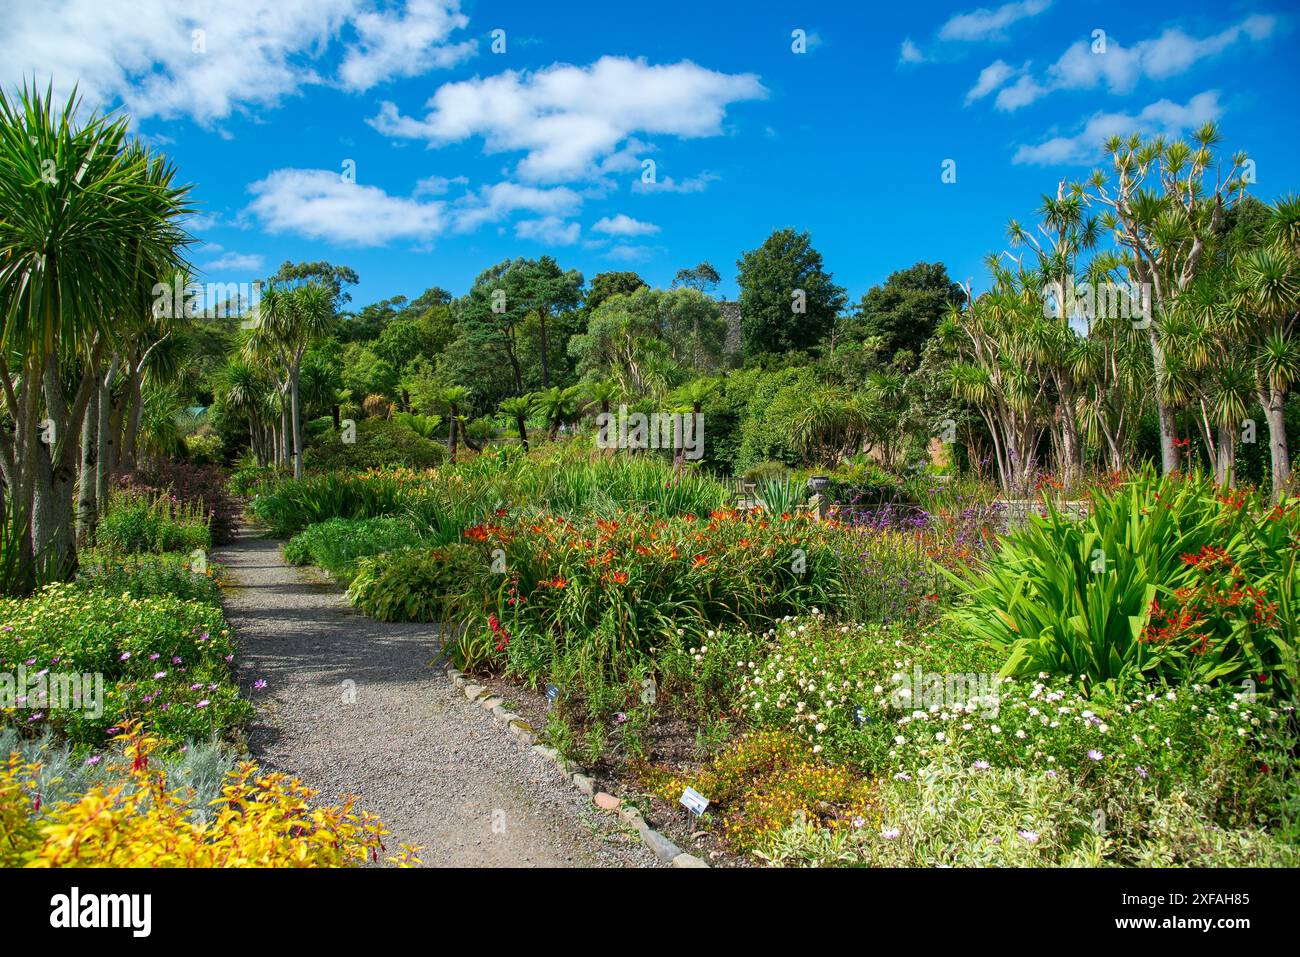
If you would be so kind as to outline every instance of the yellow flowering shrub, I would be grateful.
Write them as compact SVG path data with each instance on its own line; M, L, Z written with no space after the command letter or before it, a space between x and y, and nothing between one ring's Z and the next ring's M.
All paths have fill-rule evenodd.
M875 825L879 820L872 782L839 765L830 764L817 757L807 743L784 731L764 731L741 738L692 774L680 774L656 768L642 768L641 778L653 793L674 806L688 785L710 799L709 812L719 816L725 836L738 850L751 851L763 848L792 824L800 821L814 828L842 829Z
M317 793L296 779L280 773L263 773L253 762L243 762L229 773L221 795L208 809L192 807L187 793L169 789L163 772L150 769L149 756L159 742L134 725L118 738L126 744L118 782L93 788L75 800L43 809L37 787L39 764L23 762L15 753L0 768L0 867L335 867L378 861L387 831L375 815L355 809L352 797L335 806L314 806ZM404 844L389 862L405 867L418 863L417 850Z

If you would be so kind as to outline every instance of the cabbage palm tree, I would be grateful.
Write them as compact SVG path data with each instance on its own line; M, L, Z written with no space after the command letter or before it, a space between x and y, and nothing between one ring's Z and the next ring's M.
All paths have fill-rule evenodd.
M792 438L804 455L815 461L833 464L844 455L859 449L871 423L871 413L866 403L846 390L832 387L822 387L809 396L807 406L794 418Z
M15 582L24 589L36 581L36 555L42 552L66 574L75 567L72 502L82 424L105 356L121 338L123 318L136 315L156 280L183 266L180 252L188 239L175 223L189 211L185 187L174 185L174 168L156 155L126 143L128 119L92 115L78 124L79 102L75 91L61 108L54 105L51 87L44 94L25 88L12 100L0 92L0 390L13 430L0 430L0 468L18 530ZM80 366L75 393L67 395L60 364ZM43 414L51 428L37 428Z
M288 398L295 478L302 476L303 467L302 418L300 384L302 360L309 346L328 331L335 317L333 293L322 284L312 282L290 289L272 288L263 293L256 311L256 321L250 332L247 347L251 352L276 360L283 371L282 387Z
M1273 245L1251 251L1240 258L1237 264L1237 289L1232 301L1233 318L1255 347L1254 371L1257 394L1264 410L1269 432L1273 495L1276 501L1289 485L1291 470L1284 411L1287 392L1300 378L1300 341L1295 324L1300 313L1300 260L1294 246L1288 244L1278 224L1286 225L1275 209L1273 222L1277 238Z
M183 411L182 400L173 386L147 386L142 393L142 411L139 426L139 434L142 450L146 458L158 461L178 455L184 446L179 420Z
M265 444L265 423L264 416L267 394L274 391L274 385L266 374L255 366L237 357L229 363L221 373L217 391L217 401L235 413L246 417L249 424L250 446L259 464L264 464L267 459Z
M1048 382L1035 361L1039 354L1026 331L1045 321L1037 292L1018 287L1015 277L992 261L990 265L995 278L995 289L974 299L968 291L963 303L952 306L936 333L941 342L956 349L957 359L947 370L954 397L973 405L988 429L1001 485L1005 492L1025 494L1043 429L1042 414Z

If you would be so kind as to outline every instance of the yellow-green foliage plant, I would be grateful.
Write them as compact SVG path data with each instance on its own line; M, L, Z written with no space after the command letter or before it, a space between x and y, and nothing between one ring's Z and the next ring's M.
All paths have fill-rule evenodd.
M26 762L15 752L0 766L0 867L339 867L379 861L387 831L376 816L356 808L351 797L335 807L315 805L316 792L285 774L263 772L252 762L242 762L228 774L220 798L207 808L193 806L191 792L170 788L165 774L150 765L150 756L160 742L134 725L117 738L124 746L114 783L95 786L77 798L51 807L41 806L38 763ZM417 849L404 845L388 861L401 867L418 863Z

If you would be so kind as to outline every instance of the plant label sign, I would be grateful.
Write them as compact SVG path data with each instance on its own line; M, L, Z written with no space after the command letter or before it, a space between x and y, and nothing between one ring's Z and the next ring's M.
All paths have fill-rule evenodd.
M691 787L686 787L684 790L679 802L697 817L701 815L710 803L708 799Z
M865 711L865 709L859 706L855 708L853 720L855 724L862 725L870 722L870 717Z
M548 708L553 706L558 694L559 688L555 685L548 685L546 691L546 698L548 702Z

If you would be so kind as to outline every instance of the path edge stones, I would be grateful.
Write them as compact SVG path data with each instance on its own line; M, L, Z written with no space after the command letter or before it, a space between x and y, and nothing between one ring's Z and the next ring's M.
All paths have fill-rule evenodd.
M640 839L660 860L674 868L710 868L706 861L682 850L666 836L649 826L637 809L608 794L594 792L594 782L582 768L567 761L554 749L537 743L537 738L528 722L504 708L504 701L454 667L446 666L445 673L452 684L464 694L466 698L490 713L497 725L557 767L577 790L591 800L594 806L605 811L614 810L624 822L634 827ZM612 808L604 806L610 802L616 802ZM598 798L608 799L604 804Z

